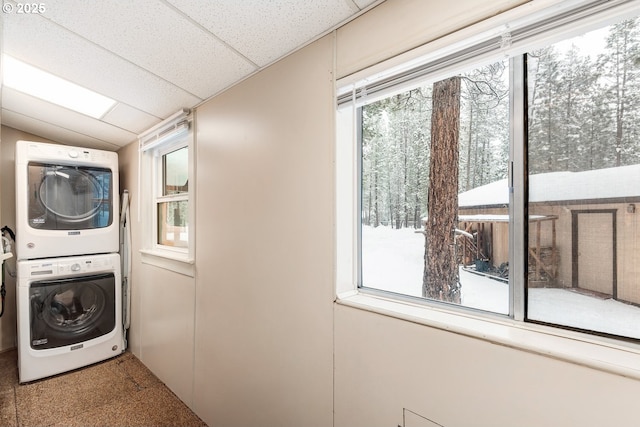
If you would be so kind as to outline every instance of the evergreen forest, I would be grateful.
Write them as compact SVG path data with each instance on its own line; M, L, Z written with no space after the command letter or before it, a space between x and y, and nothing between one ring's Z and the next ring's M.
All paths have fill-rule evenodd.
M528 90L528 167L530 175L560 171L580 171L622 166L640 163L640 24L637 19L622 22L580 37L535 50L526 54ZM362 221L364 225L421 228L421 219L427 211L432 101L432 82L366 105L362 109ZM509 148L509 61L505 59L461 74L459 133L459 156L458 183L460 193L506 178Z

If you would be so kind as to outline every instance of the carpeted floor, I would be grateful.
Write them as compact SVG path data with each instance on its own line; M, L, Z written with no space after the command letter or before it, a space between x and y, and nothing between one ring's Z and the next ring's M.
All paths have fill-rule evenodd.
M22 427L33 426L62 426L66 427L81 426L119 427L150 426L207 426L133 355L127 352L115 358L74 371L22 385L18 384L17 354L16 349L0 353L0 426Z

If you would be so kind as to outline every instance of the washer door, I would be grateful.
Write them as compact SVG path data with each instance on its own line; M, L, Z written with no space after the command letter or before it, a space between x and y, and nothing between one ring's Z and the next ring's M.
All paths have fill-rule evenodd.
M36 350L77 344L107 334L115 328L115 274L104 274L78 278L33 282L30 287L30 315L31 347Z
M101 168L75 167L35 163L30 163L28 177L29 192L28 209L30 226L34 228L51 230L84 229L108 227L112 221L111 170Z

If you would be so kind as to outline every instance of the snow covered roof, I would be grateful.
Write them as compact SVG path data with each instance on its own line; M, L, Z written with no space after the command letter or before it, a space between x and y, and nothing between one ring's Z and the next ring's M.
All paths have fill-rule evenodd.
M553 202L577 200L615 199L635 197L640 197L640 164L619 167L577 172L556 172L532 175L529 178L529 202ZM459 207L506 205L509 201L509 192L507 180L503 179L459 194Z
M503 222L507 223L511 219L509 215L491 214L478 214L476 215L459 215L457 220L464 222ZM542 215L529 215L529 221L540 221L548 219L557 218L557 217L546 216ZM424 220L427 218L423 218L423 222Z

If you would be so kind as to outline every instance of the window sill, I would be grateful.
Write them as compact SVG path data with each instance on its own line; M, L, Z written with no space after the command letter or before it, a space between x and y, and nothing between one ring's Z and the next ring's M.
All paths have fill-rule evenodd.
M158 267L191 277L195 277L195 260L184 255L171 252L145 249L141 249L140 251L142 263Z
M623 376L640 379L640 345L631 342L627 343L605 338L539 325L498 318L472 313L463 313L450 311L445 308L427 306L420 304L396 300L382 296L353 291L338 296L336 303L343 305L372 312L487 341L496 344L553 358Z

